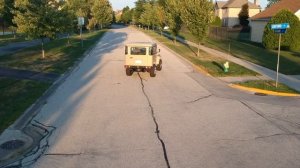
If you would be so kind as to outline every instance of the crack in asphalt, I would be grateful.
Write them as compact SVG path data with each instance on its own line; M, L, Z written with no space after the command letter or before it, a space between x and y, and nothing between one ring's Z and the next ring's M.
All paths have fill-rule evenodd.
M49 147L49 139L50 137L56 129L56 127L46 125L36 120L33 120L30 122L31 126L32 126L39 129L44 131L45 134L42 137L37 144L38 144L37 147L33 148L31 151L26 154L20 159L4 167L14 166L23 167L27 167L36 163L38 159L39 159L44 155L46 151ZM42 144L43 140L45 142ZM25 160L28 159L27 161ZM32 123L33 122L35 123Z
M257 112L259 111L255 109L246 103L242 101L238 101L252 111L256 113L258 115L266 120L279 129L284 132L286 133L280 134L276 134L267 136L257 137L255 138L257 139L265 137L269 137L281 135L289 135L294 136L298 139L300 140L300 137L296 137L299 135L300 135L300 134L294 133L296 132L291 132L291 131L287 129L282 126L281 126L276 123L273 123L275 122L271 120L264 115L259 112ZM271 116L270 118L272 118Z
M201 97L192 101L186 102L189 103L194 103L201 100L211 98L209 97L213 96L213 94L208 95L203 97Z
M170 168L170 165L168 157L167 152L166 146L163 140L160 136L159 124L158 123L156 119L154 109L151 102L149 97L145 91L145 87L143 81L144 80L141 76L139 72L138 75L139 76L142 88L142 91L148 102L149 107L150 107L152 118L155 124L156 128L155 132L157 136L157 137L160 142L162 146L164 157L167 167Z
M216 141L251 141L255 140L262 139L270 138L280 136L299 136L300 134L294 133L284 133L280 134L275 134L263 136L260 136L249 139L220 139Z
M84 154L82 153L47 153L49 154L45 154L45 156L79 156Z

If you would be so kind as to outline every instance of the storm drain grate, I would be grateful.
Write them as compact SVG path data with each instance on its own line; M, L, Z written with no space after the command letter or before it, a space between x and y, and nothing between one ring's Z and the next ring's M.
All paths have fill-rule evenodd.
M263 93L256 92L255 94L254 92L255 95L260 96L267 96L267 94Z
M10 140L12 141L8 141L0 145L0 148L6 150L12 150L17 149L25 145L25 143L23 141L19 140Z

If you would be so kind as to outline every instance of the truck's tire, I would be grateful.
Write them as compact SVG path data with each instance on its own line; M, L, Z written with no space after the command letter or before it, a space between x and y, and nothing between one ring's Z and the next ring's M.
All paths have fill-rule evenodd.
M133 69L129 68L126 68L126 75L128 76L132 76L133 72Z
M160 60L158 65L156 66L156 70L161 71L162 69L162 60Z
M156 67L157 66L153 65L150 70L150 77L155 77L156 75Z

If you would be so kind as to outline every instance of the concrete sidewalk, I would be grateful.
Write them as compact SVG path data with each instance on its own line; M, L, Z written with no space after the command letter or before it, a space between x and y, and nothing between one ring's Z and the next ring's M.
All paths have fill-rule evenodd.
M0 56L14 53L25 48L31 47L39 45L41 45L41 41L40 39L36 39L38 40L27 41L12 43L9 44L4 46L0 47ZM45 43L49 42L50 41L49 39L45 39L44 42Z
M271 70L267 68L255 64L245 60L243 60L233 56L226 53L221 52L217 50L206 47L202 45L201 44L200 49L206 52L215 56L223 58L227 60L235 63L252 70L262 75L264 79L269 79L276 80L276 71ZM298 75L286 75L279 73L279 82L284 84L298 91L300 91L300 80ZM187 44L194 47L198 47L198 45L192 42L186 40L179 37L177 37L177 40L182 43ZM165 33L163 33L165 37L166 36L170 38L174 38L172 36Z

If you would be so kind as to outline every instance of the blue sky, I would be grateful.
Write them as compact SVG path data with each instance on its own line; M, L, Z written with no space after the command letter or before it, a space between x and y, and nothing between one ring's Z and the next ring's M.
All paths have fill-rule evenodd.
M112 4L114 10L120 9L118 10L120 10L127 6L131 7L130 8L134 7L134 2L137 0L109 0ZM267 0L260 0L260 1L262 8L265 8L267 3ZM254 0L249 0L252 1Z

